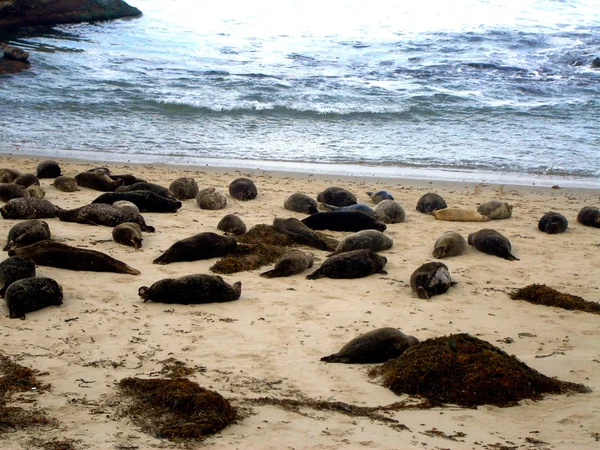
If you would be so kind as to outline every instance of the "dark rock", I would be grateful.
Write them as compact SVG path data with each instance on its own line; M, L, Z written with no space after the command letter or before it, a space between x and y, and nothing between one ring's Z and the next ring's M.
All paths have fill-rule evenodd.
M594 68L600 68L600 57L596 57L591 63L591 67Z
M7 45L2 43L3 49L4 58L9 60L13 60L26 62L29 57L29 53L21 49Z
M0 58L0 75L10 74L14 74L30 68L30 63L21 61L9 60L4 58Z

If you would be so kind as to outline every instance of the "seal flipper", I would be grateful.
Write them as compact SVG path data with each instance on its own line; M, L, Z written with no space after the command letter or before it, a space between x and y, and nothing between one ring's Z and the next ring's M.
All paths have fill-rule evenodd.
M318 269L312 273L306 276L306 279L312 280L320 278L324 277L323 276L320 268Z
M282 275L280 270L276 269L272 269L272 270L267 271L260 274L260 276L266 278L270 278L281 277Z
M518 260L520 259L516 257L509 252L508 254L504 255L499 255L503 258L510 261Z
M320 361L331 363L343 363L347 364L351 362L349 358L344 356L340 356L339 353L338 353L330 355L321 358Z
M419 286L416 288L416 292L419 298L424 299L429 299L430 297L429 293L426 290L423 286Z

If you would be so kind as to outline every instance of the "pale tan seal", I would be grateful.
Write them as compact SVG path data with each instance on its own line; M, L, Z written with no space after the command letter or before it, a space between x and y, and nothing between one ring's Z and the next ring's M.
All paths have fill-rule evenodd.
M450 221L471 222L486 222L491 220L490 218L482 215L476 211L463 209L459 208L447 208L443 209L440 209L432 212L436 220Z

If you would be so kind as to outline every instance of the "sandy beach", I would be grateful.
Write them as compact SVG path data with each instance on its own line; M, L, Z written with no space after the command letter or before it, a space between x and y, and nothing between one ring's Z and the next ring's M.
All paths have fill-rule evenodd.
M225 210L201 210L194 200L187 200L177 213L143 213L146 222L157 230L146 234L140 251L112 241L111 228L46 219L55 240L74 246L102 251L141 271L139 276L109 273L79 272L38 265L38 275L54 278L64 289L64 304L27 314L26 320L10 319L3 301L0 325L4 339L3 353L22 365L41 371L40 380L52 386L48 392L23 396L60 422L56 427L0 434L1 449L49 448L42 443L70 442L75 449L126 449L179 448L183 445L146 434L127 418L118 414L115 385L125 377L159 377L165 360L173 358L196 370L189 378L203 387L218 391L239 410L239 421L190 448L291 449L309 448L454 449L597 449L600 444L600 316L511 300L507 293L535 282L593 301L600 301L600 229L585 227L575 221L581 207L600 205L600 190L329 176L246 170L179 167L160 165L108 164L113 173L129 173L166 187L178 177L194 177L200 188L213 187L226 191L230 182L241 176L251 178L260 190L257 199L244 202L229 197ZM306 280L305 273L286 278L264 279L257 274L273 266L222 276L228 282L242 281L242 295L238 301L197 305L144 304L137 290L164 278L209 272L216 259L156 266L151 262L176 241L204 231L219 232L215 226L226 213L237 213L248 226L271 223L275 217L305 217L283 208L284 199L293 192L303 192L315 198L326 186L342 186L356 194L360 203L373 204L365 192L387 189L406 210L406 222L388 225L386 232L395 242L385 253L387 273L351 280ZM468 333L497 346L545 375L587 385L592 393L546 397L540 401L524 401L513 407L482 406L472 409L451 406L380 413L396 422L310 408L310 399L376 408L406 399L371 381L366 372L374 365L329 364L319 361L358 335L380 327L394 327L421 340L456 333ZM420 265L431 260L434 241L448 229L466 235L483 228L494 228L510 239L517 261L509 261L479 252L470 245L465 255L444 259L456 284L445 294L423 301L409 287L410 274ZM486 200L505 200L514 206L512 218L485 223L443 222L414 210L419 197L428 192L437 192L452 206L474 209ZM42 179L46 199L65 209L88 204L102 193L86 188L70 194L51 187L52 179ZM538 219L551 210L564 214L570 222L568 231L550 236L537 230ZM1 166L32 173L43 158L3 156ZM104 163L59 160L64 175L71 176ZM309 402L295 410L276 405L251 402L258 397ZM15 220L0 220L1 246ZM326 259L327 251L305 249L315 254L315 268ZM337 240L350 233L325 232Z

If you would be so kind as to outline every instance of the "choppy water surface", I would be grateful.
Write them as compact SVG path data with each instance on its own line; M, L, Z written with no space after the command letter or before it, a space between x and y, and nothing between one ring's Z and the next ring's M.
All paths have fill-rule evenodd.
M0 77L0 151L98 158L98 152L113 160L189 162L242 161L260 168L263 160L272 168L295 162L368 166L370 171L392 174L408 168L424 174L431 170L491 173L498 177L538 175L595 181L600 175L600 70L590 68L590 61L600 53L600 11L595 0L478 0L401 2L395 1L314 1L208 2L193 0L130 0L145 13L142 18L92 24L65 25L3 37L30 50L32 69L18 75Z

